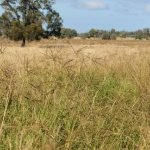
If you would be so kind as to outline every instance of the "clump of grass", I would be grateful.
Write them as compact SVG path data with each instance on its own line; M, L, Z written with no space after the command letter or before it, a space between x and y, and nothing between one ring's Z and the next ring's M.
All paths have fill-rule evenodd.
M73 150L82 149L90 149L94 150L101 149L112 149L116 150L125 149L150 149L150 100L150 83L149 85L150 77L150 61L148 58L141 62L140 58L136 60L126 62L118 63L114 60L113 64L103 66L93 63L95 64L86 65L80 62L74 62L73 66L64 65L67 61L59 63L50 63L53 61L45 58L39 60L43 63L31 63L26 60L23 64L23 68L19 71L13 66L8 63L6 63L0 67L0 118L1 122L0 131L0 149L22 149L38 149L42 150L59 149L69 149Z

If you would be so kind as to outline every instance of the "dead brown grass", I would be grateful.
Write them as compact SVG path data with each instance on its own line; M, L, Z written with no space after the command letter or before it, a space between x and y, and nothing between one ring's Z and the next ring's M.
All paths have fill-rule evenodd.
M0 149L19 149L23 150L32 149L41 149L45 150L54 149L67 150L88 149L96 150L100 149L109 150L114 150L127 149L134 150L138 149L143 150L150 150L150 70L150 46L149 41L110 41L88 40L43 40L39 42L29 42L25 48L21 48L19 43L2 40L2 52L0 55L0 134Z
M71 57L74 55L74 51L78 51L89 57L94 57L109 60L109 57L118 57L131 56L131 55L135 56L143 54L149 51L150 51L150 42L148 41L134 41L136 40L130 41L132 40L124 41L123 40L117 41L112 41L92 40L82 40L78 39L66 40L68 39L62 40L42 40L40 41L27 43L27 45L24 49L20 47L20 42L13 42L5 39L1 39L0 43L2 51L3 52L4 51L1 56L1 60L7 58L12 62L17 61L18 63L18 59L23 59L24 55L26 57L34 57L39 56L43 53L45 53L49 51L50 50L55 52L55 50L57 54L58 52Z

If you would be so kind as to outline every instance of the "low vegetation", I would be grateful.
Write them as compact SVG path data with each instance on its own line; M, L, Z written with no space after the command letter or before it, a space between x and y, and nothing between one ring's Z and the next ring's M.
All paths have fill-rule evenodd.
M61 35L60 33L62 39L63 38L72 38L77 37L78 34L76 30L74 29L66 28L62 28L61 31Z
M118 57L109 57L110 61L102 61L102 59L95 58L87 59L81 50L75 51L75 49L73 58L66 58L58 52L56 54L50 50L45 54L39 58L29 59L25 56L23 60L17 67L7 60L1 62L0 69L0 141L0 149L3 150L8 149L25 150L30 149L34 150L38 149L42 150L58 149L62 150L69 149L73 150L82 149L96 150L100 149L115 150L127 149L132 150L139 149L148 150L150 147L150 100L150 53L148 52L143 53L139 56L128 56L118 59Z
M118 38L130 38L140 40L144 40L142 39L148 40L150 37L150 30L149 28L145 28L145 29L130 32L128 31L116 31L115 29L109 30L111 31L107 30L109 31L106 30L92 29L85 33L78 34L80 35L80 37L85 38L99 38L105 40L116 40Z

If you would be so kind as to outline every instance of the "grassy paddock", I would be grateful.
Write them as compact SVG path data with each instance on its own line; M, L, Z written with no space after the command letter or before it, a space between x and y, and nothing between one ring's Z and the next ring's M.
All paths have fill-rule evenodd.
M88 63L83 57L76 54L76 59L72 60L57 59L57 54L50 57L44 55L39 58L39 60L34 59L29 61L27 58L22 61L19 68L7 61L1 62L0 71L0 150L9 150L49 150L54 149L67 150L92 150L120 150L124 149L135 150L146 150L150 149L150 64L150 53L148 52L137 57L129 56L124 57L124 59L110 58L111 62L103 62L94 58Z

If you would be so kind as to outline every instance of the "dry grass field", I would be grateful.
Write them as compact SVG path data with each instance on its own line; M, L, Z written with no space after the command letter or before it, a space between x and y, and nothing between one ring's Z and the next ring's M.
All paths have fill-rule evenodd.
M71 40L44 40L37 42L27 43L27 47L21 48L19 42L11 42L2 38L0 41L0 129L0 150L91 150L150 150L150 41L142 41L126 40L114 41L88 40L73 39Z

